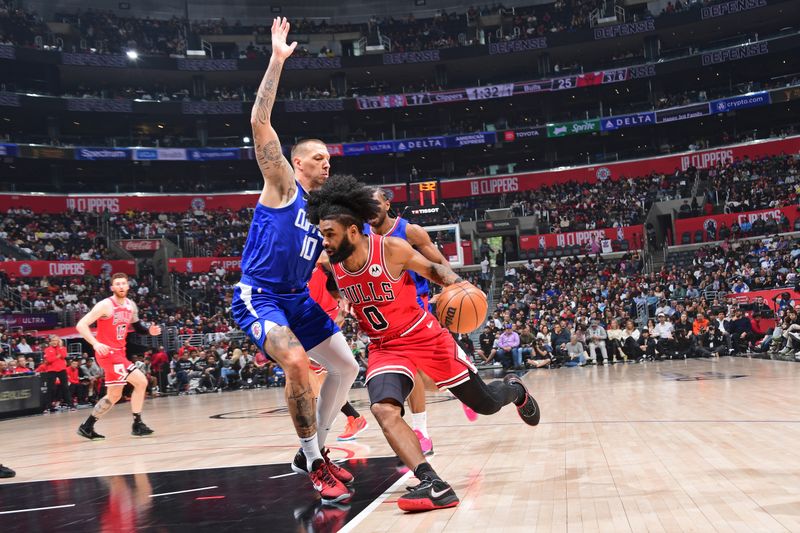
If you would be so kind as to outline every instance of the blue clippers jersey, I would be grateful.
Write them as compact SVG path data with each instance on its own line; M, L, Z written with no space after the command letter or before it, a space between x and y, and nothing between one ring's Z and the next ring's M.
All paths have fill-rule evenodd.
M408 241L406 230L408 224L407 220L400 217L397 217L394 224L390 230L386 233L385 237L396 237ZM427 279L412 271L408 271L409 276L410 275L416 286L417 295L420 296L429 294L429 283ZM366 223L365 228L365 234L371 234L373 231L370 225Z
M259 203L255 209L241 260L242 283L258 287L273 288L277 290L297 290L305 288L314 267L322 251L322 236L316 226L307 221L305 191L297 182L297 192L293 202L280 208L269 208Z

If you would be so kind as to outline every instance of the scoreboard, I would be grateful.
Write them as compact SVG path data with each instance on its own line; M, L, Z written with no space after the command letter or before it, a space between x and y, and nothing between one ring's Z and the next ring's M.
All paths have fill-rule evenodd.
M438 204L439 197L438 194L438 181L427 181L425 182L419 182L410 184L410 196L409 200L412 205L421 206L433 206Z

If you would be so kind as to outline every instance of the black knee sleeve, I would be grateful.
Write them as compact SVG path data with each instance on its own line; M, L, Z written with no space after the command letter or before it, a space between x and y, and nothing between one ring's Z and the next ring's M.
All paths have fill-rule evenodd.
M501 381L495 381L487 385L482 379L470 371L470 380L462 384L452 388L450 390L457 398L477 413L483 415L490 415L495 413L500 410L503 406L513 402L517 395L517 392L513 386L508 385Z
M376 376L369 380L367 384L368 393L371 404L379 403L388 400L392 400L396 404L401 406L401 416L405 415L403 406L414 385L414 381L404 374L390 373L384 373Z

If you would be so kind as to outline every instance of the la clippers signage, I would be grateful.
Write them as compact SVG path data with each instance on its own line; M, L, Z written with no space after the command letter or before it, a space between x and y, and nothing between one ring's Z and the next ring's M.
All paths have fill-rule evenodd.
M107 212L116 213L120 212L119 198L97 197L71 197L66 199L66 209L83 212Z
M471 196L501 194L511 192L518 192L520 189L519 177L501 177L497 178L487 178L471 181L469 184Z
M700 152L693 154L684 155L680 157L680 170L684 171L691 167L699 169L708 169L720 165L724 165L733 161L736 157L733 149L722 149L718 150Z
M546 186L569 182L595 183L597 180L644 177L654 172L669 173L694 167L704 169L747 157L751 158L783 154L800 154L800 135L779 140L761 141L696 152L687 152L652 158L600 165L594 165L492 177L468 178L440 181L440 198L447 199L533 190Z
M800 154L800 135L783 139L759 141L694 152L687 152L652 158L613 163L490 177L466 178L440 181L440 198L446 199L532 190L545 186L573 181L593 183L600 179L615 179L648 176L653 172L668 173L693 167L702 169L740 159L784 154ZM225 209L236 210L255 207L260 191L247 192L203 196L191 195L140 194L136 195L63 195L0 193L0 212L21 208L29 209L36 213L62 213L68 210L117 213L129 211L173 213L194 210L215 211ZM391 191L396 202L408 202L408 184L390 184L381 186ZM368 151L373 151L381 141L369 144Z
M241 270L241 257L221 257L216 258L208 257L192 257L190 258L172 258L168 260L168 269L170 272L183 273L200 273L209 272L221 267L226 271L237 271Z
M135 262L130 260L112 260L106 261L97 260L93 261L12 261L0 262L0 270L10 277L35 277L101 275L121 272L131 275L136 275Z
M620 242L627 241L629 249L642 249L642 243L643 225L633 226L563 233L555 233L535 235L526 235L520 236L520 248L524 250L552 250L576 246L585 247L588 252L590 247L596 246L598 252L601 248L603 240L607 240Z
M724 227L730 228L733 224L752 223L759 219L767 221L774 220L780 223L784 216L789 220L789 229L793 228L794 223L800 215L797 205L746 212L722 214L675 220L675 234L678 241L685 232L689 232L693 236L698 231L703 231L703 242L720 240L719 230Z
M117 242L118 245L125 250L130 252L135 251L157 251L160 247L160 240L122 240Z

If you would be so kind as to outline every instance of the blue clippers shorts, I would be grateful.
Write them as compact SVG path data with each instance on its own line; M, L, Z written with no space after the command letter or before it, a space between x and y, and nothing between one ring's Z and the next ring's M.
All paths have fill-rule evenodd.
M296 293L279 294L265 289L238 283L234 291L231 312L236 323L262 351L268 331L276 326L288 326L307 351L339 332L339 328L310 296L307 289Z

